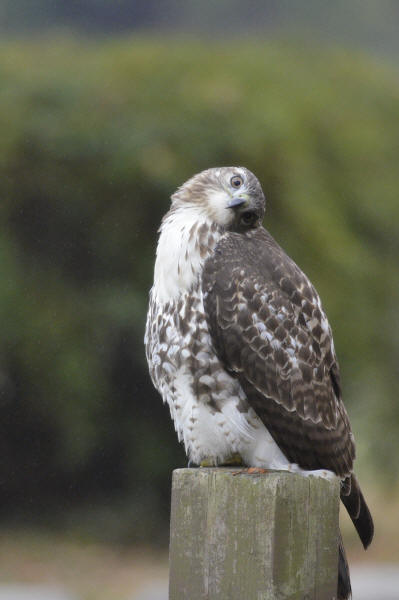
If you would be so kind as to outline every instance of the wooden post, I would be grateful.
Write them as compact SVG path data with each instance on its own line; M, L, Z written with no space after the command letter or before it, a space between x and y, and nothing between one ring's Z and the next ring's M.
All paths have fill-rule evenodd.
M282 472L270 472L263 474L249 474L242 469L220 468L177 469L173 472L171 522L169 600L331 600L336 597L338 557L338 545L339 481Z

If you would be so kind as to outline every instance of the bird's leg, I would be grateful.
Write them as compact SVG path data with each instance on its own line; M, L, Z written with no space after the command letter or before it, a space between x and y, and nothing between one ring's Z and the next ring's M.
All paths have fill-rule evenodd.
M195 463L194 463L190 458L187 463L187 468L198 468L198 465Z

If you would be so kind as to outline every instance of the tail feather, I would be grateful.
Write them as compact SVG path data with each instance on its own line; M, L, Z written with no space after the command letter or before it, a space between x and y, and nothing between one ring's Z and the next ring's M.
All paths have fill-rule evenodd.
M374 527L373 520L361 490L354 474L352 474L342 482L341 489L341 499L346 508L349 515L355 527L365 549L369 546L373 538L374 532Z
M350 575L349 568L343 544L341 535L340 533L339 540L339 547L338 570L338 577L337 596L338 600L347 600L351 597L352 589L351 591Z

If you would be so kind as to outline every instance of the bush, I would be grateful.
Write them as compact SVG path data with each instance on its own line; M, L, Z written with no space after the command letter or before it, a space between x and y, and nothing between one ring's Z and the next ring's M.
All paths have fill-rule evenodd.
M0 291L2 422L0 479L3 487L2 504L5 515L15 508L69 507L88 502L126 502L140 511L140 527L120 533L131 540L149 534L148 523L166 524L170 468L184 464L184 454L177 443L167 411L149 382L142 344L148 290L151 284L157 228L174 189L194 173L211 166L241 163L257 173L268 201L265 225L312 279L321 294L332 325L343 376L344 397L357 435L360 463L370 465L390 477L398 474L399 405L397 401L399 334L397 319L399 238L398 234L399 90L396 75L363 57L340 51L302 48L294 45L238 43L231 46L141 39L88 44L57 39L31 43L9 42L0 46L0 105L1 267L4 281Z

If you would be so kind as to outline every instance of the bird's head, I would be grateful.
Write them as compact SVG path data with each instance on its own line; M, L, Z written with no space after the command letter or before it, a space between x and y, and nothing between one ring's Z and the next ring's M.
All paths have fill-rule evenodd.
M206 170L194 176L180 187L172 197L172 209L193 209L203 214L213 222L226 229L234 231L244 231L258 227L261 223L265 212L265 198L260 183L253 173L244 167L221 167Z

